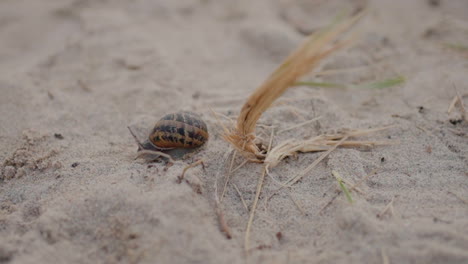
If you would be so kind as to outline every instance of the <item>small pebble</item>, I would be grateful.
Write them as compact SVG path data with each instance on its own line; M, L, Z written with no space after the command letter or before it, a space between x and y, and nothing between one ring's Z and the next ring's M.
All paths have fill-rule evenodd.
M54 136L55 138L60 140L64 139L63 135L59 133L55 133Z
M77 162L75 162L71 164L71 167L75 168L76 167L80 164Z

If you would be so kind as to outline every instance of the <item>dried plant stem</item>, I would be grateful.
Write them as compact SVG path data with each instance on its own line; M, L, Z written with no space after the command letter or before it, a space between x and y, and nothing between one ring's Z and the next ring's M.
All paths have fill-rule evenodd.
M393 126L390 126L380 128L364 130L353 130L345 133L341 133L326 135L322 135L306 140L289 140L281 143L273 148L268 154L264 161L267 165L267 170L278 165L278 163L286 157L295 155L299 152L309 152L326 151L336 144L337 140L340 140L345 137L351 137L363 135L386 129L387 129ZM340 145L344 147L370 147L378 145L386 145L394 142L382 141L343 141Z
M457 89L456 91L457 95L460 108L463 120L466 121L468 121L468 118L467 111L464 104L462 96L459 93Z
M247 212L249 212L249 209L244 198L243 197L243 196L236 184L233 184L234 187L240 198L243 205Z
M218 218L219 226L221 232L225 235L227 239L231 239L232 238L232 234L228 225L226 221L222 210L221 205L218 194L218 180L219 172L218 172L215 179L214 188L214 189L215 211ZM228 155L225 155L224 161L227 161Z
M309 172L319 163L341 144L343 141L347 139L347 137L345 137L341 140L334 146L324 153L310 165L305 169L298 175L290 178L283 183L279 183L281 186L272 193L267 200L269 200L281 190L285 188L291 187L293 185L302 178ZM265 169L268 174L268 163L265 167Z
M249 218L246 229L246 231L244 239L244 249L247 256L248 253L249 248L250 250L250 233L255 214L256 209L257 205L259 199L263 184L266 172L266 168L264 167L262 171L262 173L258 180L258 181L255 198L253 203L251 207Z
M185 174L187 170L201 164L204 170L205 168L205 167L203 159L201 159L188 165L184 168L182 173L179 177L178 175L177 183L179 183L179 184L183 181Z
M375 169L373 170L368 174L364 177L357 183L350 188L350 191L352 191L356 189L356 191L358 187L369 178L377 173L378 171L379 170Z
M451 113L457 103L459 99L458 94L456 97L455 95L449 106L447 110L447 113Z
M334 146L324 153L310 165L305 169L298 175L287 180L286 185L291 186L301 179L302 178L307 174L319 163L333 151L340 145L349 137L346 136L341 139L341 140L337 142Z
M393 205L395 197L392 197L391 201L389 202L381 212L377 214L377 217L380 218L389 210L391 211L393 217Z
M227 239L231 239L232 238L232 234L230 228L227 223L225 219L223 211L222 211L219 199L215 199L215 208L216 214L218 218L220 229L223 234L225 234L225 235Z
M303 215L307 215L307 214L304 210L303 208L297 201L293 196L290 191L289 193L288 191L288 195L294 204L298 209L301 213Z
M235 128L224 133L225 140L229 142L243 155L249 159L255 161L262 161L265 157L265 153L261 152L255 143L255 130L257 122L262 114L272 105L275 100L279 97L302 76L307 73L323 59L349 43L351 39L345 40L338 40L341 35L362 16L358 15L345 22L337 23L319 33L309 36L304 43L285 60L271 75L248 99L242 108Z
M229 169L227 175L226 175L224 184L223 189L221 196L221 202L223 201L224 197L227 188L228 182L229 184L230 177L232 173L232 170L235 159L237 152L238 151L234 150L231 161Z
M231 174L235 172L244 166L248 161L249 160L244 160L243 162L231 171Z

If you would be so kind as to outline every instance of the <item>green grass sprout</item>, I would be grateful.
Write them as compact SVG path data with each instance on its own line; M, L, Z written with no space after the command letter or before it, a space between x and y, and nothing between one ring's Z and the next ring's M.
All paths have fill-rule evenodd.
M381 81L365 84L354 86L358 88L371 89L381 89L399 85L404 83L405 82L405 78L401 76L398 77L389 79L388 79Z
M387 79L386 80L369 83L360 84L356 85L349 85L336 83L320 82L297 82L293 85L295 86L307 86L311 87L334 88L342 88L373 89L381 89L399 85L403 84L406 80L404 76L398 76L398 77Z
M353 202L353 200L351 196L350 192L347 188L340 175L336 171L332 171L333 176L335 177L338 182L339 185L341 189L345 195L348 201L352 204Z

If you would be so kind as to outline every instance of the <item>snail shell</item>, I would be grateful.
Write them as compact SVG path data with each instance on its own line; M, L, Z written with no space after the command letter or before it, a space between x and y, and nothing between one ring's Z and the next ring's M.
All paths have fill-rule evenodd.
M180 112L168 114L162 117L156 124L149 136L149 142L156 148L161 150L177 148L193 148L201 146L208 140L209 136L206 124L198 114L191 112L183 111L185 112Z

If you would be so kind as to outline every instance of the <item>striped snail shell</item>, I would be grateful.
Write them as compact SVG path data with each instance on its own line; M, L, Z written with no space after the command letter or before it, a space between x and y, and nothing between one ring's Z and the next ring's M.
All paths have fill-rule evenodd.
M182 112L172 113L164 116L157 122L149 136L149 143L155 147L156 149L163 150L178 148L195 148L201 146L208 140L209 136L206 124L198 114L192 112L184 111Z

